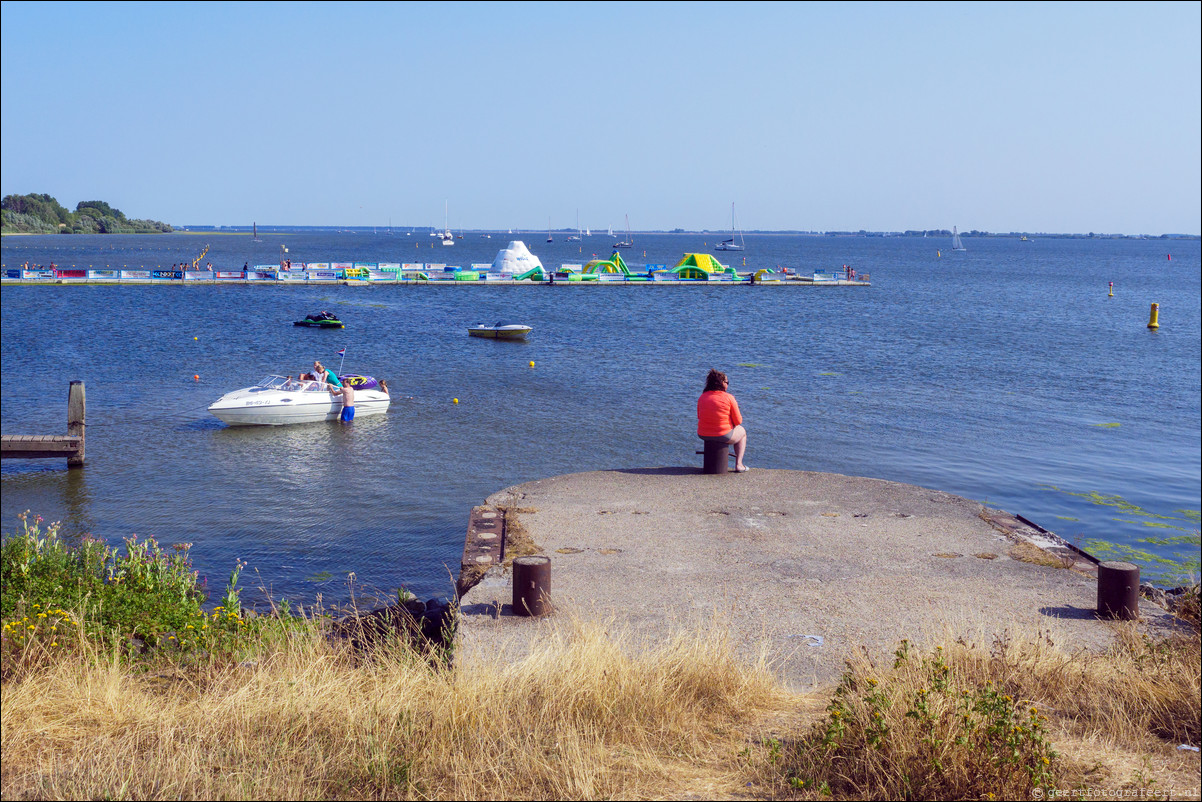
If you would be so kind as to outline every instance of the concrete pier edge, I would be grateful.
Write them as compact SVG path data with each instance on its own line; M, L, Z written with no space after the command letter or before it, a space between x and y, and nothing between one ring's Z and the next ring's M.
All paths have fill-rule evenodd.
M702 476L696 467L659 467L567 474L504 488L472 510L459 581L458 653L469 659L519 660L540 636L584 617L611 622L651 645L708 617L726 622L740 652L750 657L766 647L786 683L800 689L835 682L850 649L888 654L902 637L917 643L952 634L988 638L1003 632L1056 632L1056 641L1070 648L1105 649L1119 625L1096 617L1097 559L1057 535L1019 516L941 491L882 480L793 470L755 469L746 474ZM510 565L514 557L535 552L552 558L551 595L556 612L539 620L513 615ZM1145 599L1140 608L1142 628L1163 631L1177 628L1174 618ZM502 523L504 549L481 543L478 524L486 513Z

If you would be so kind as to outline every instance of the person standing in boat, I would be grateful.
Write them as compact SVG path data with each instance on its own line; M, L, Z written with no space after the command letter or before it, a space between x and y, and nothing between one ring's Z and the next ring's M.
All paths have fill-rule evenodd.
M342 383L334 372L325 368L320 361L314 361L314 376L316 380L336 387L342 387Z
M726 391L729 384L726 374L712 368L707 376L705 388L697 403L698 428L697 435L707 442L720 442L733 446L736 459L736 472L745 472L750 469L742 463L747 443L747 433L742 425L742 418L736 399Z
M352 386L348 384L346 385L337 387L333 386L329 387L329 391L332 395L341 396L343 405L339 420L344 423L353 421L354 413L354 391Z

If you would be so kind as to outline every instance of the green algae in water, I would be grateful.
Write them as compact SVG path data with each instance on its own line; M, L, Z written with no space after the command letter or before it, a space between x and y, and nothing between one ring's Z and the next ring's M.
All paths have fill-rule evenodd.
M1092 426L1100 428L1117 428L1121 426L1121 423L1113 422L1104 423L1092 424Z
M824 372L818 374L819 376L830 377L842 375L835 372Z
M318 583L327 581L331 579L333 575L328 572L323 571L312 576L306 578L306 581Z
M756 368L761 367L766 367L766 365L758 363L738 363L737 366L742 367Z
M1089 553L1102 560L1120 560L1138 564L1141 569L1141 578L1151 580L1160 585L1190 584L1196 583L1202 568L1202 561L1197 553L1189 554L1174 551L1173 558L1157 556L1146 550L1102 540L1087 540L1085 545ZM1168 545L1196 545L1200 542L1197 536L1179 538L1165 539L1172 542ZM1161 539L1140 540L1154 545L1165 545L1157 542Z
M1113 508L1135 519L1118 517L1111 519L1126 526L1136 526L1181 531L1182 535L1154 536L1136 539L1134 546L1095 539L1085 541L1086 550L1100 559L1122 560L1139 564L1144 577L1157 584L1170 586L1197 582L1202 572L1202 539L1197 526L1200 519L1198 511L1185 509L1174 510L1180 517L1152 513L1118 496L1096 492L1074 492L1044 484L1044 488L1086 500L1095 505ZM1141 545L1171 551L1171 556L1156 555Z
M1120 496L1103 494L1096 491L1083 493L1068 491L1052 485L1044 485L1043 487L1072 496L1086 499L1096 505L1114 507L1120 510L1125 514L1168 520L1177 520L1172 516L1160 515L1149 512L1127 501Z
M1074 517L1057 515L1053 516L1060 520L1068 521L1073 522L1079 522L1080 519Z

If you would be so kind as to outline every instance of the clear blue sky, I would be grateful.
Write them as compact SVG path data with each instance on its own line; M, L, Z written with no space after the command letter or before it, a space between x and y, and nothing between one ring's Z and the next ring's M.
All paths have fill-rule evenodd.
M894 230L935 228L1110 233L1200 233L1202 164L1200 3L835 4L745 3L290 4L5 2L2 6L1 192L47 192L72 209L79 200L104 199L132 216L176 224L441 225L446 201L452 228L529 228L582 226L645 229L729 228L732 201L743 229Z

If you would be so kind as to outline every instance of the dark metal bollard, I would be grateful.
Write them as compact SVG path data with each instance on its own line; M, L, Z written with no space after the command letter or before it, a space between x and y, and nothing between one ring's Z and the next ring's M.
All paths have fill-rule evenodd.
M702 474L724 474L728 472L729 444L706 440L704 444Z
M525 616L540 616L551 611L549 596L550 590L550 558L539 555L514 558L513 564L513 599L512 604L514 614Z
M1125 620L1133 620L1138 618L1139 578L1139 567L1132 563L1116 561L1103 561L1098 566L1097 612L1100 616Z

